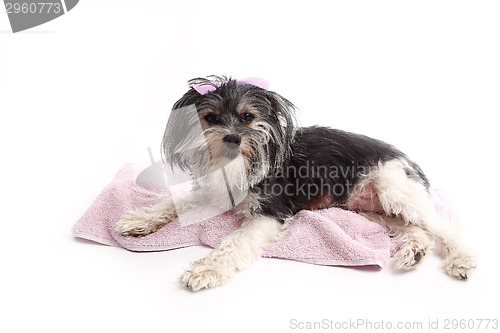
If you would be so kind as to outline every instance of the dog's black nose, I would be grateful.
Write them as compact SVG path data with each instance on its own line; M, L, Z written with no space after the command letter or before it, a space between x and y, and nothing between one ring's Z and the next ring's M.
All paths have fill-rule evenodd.
M224 141L227 145L227 146L235 148L239 146L241 142L241 137L237 135L229 134L231 135L226 135L223 139L223 143Z

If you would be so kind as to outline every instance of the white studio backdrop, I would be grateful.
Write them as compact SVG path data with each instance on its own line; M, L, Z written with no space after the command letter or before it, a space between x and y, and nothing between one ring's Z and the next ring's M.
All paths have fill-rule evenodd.
M37 329L67 329L84 332L155 330L169 331L297 331L289 321L346 320L353 318L421 321L428 325L429 320L494 318L498 300L496 253L498 226L497 206L498 125L497 114L500 109L500 4L496 1L254 1L250 2L222 1L82 0L68 14L35 28L12 34L6 14L0 11L0 133L2 192L0 298L2 331L25 332ZM430 256L417 271L401 275L388 268L381 271L316 266L270 259L262 261L224 287L197 294L187 292L177 283L182 267L204 255L209 249L195 248L159 253L139 254L74 240L69 229L123 164L149 162L148 146L159 160L159 145L171 106L187 90L187 79L214 74L269 79L270 87L295 103L301 110L297 118L303 126L317 124L361 133L393 143L421 165L434 185L446 190L462 217L463 236L480 255L480 268L467 284L452 281L439 271L439 259Z

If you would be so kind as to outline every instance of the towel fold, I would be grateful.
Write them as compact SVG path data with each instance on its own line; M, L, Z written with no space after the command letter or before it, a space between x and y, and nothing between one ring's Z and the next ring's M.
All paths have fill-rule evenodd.
M129 210L152 205L170 194L168 189L149 189L136 185L132 164L126 164L117 174L113 181L105 187L89 208L73 227L73 236L107 245L121 247L133 251L160 251L198 245L217 247L223 238L239 227L240 223L230 211L200 222L180 225L178 218L154 233L140 238L122 236L114 231L117 222L122 214ZM287 259L322 265L358 266L367 265L376 265L383 268L398 246L388 236L386 228L355 213L337 208L330 208L316 211L301 210L293 219L281 238L274 244L265 250L263 256L268 257ZM443 192L437 198L442 215L451 216Z

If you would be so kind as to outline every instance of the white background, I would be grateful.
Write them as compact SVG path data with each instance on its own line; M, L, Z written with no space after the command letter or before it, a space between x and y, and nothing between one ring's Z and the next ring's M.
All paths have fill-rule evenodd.
M12 34L4 10L0 15L0 147L1 159L0 330L4 332L195 332L289 332L291 319L305 321L365 319L373 321L422 321L425 329L429 320L493 318L499 319L498 252L498 114L500 107L500 3L496 1L245 1L221 1L82 0L73 10L58 19L22 33ZM480 257L479 269L466 283L453 280L440 271L440 260L430 254L415 271L402 274L389 267L382 270L318 266L266 258L224 287L197 293L188 292L177 282L182 268L210 251L202 246L159 253L135 253L73 239L70 228L124 163L147 161L147 145L156 152L171 105L185 92L187 79L212 74L226 74L238 78L257 76L269 79L272 88L299 106L301 125L321 124L361 133L394 143L422 166L435 187L445 188L462 217L463 236Z

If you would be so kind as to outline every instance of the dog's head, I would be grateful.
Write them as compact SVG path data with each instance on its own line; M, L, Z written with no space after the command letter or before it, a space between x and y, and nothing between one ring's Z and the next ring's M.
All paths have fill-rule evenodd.
M165 132L162 143L165 162L191 172L198 178L238 158L243 159L248 179L254 184L281 165L289 157L294 128L294 105L276 93L253 85L239 82L230 78L212 76L189 80L190 89L174 105ZM200 93L195 88L203 85L212 86L208 91Z

